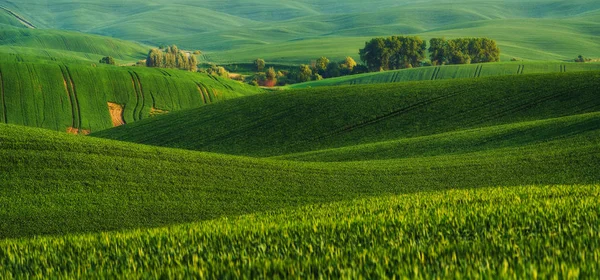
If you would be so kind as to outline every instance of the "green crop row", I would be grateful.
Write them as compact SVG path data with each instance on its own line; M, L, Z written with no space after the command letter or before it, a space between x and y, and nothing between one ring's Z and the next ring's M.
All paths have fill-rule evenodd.
M306 207L157 229L0 241L0 276L7 278L121 278L176 278L317 279L328 278L377 279L400 278L422 279L443 278L566 279L595 278L600 272L600 230L599 185L573 185L569 186L536 186L487 188L475 190L456 190L392 196Z
M65 65L53 63L31 63L1 62L0 67L2 77L4 101L8 123L45 128L60 131L65 131L72 127L79 130L97 131L113 127L107 102L119 104L124 108L123 119L128 123L149 117L153 108L165 111L174 111L199 107L205 104L201 94L198 90L199 83L211 91L221 93L210 100L212 102L257 93L257 89L235 82L210 77L206 74L194 73L177 73L184 71L162 70L145 68L95 67L76 65Z
M430 80L469 78L523 74L559 73L566 72L596 71L600 70L600 63L533 62L512 62L508 63L492 63L468 65L453 65L433 67L425 67L392 71L380 72L334 78L297 84L288 87L294 89L329 86L388 83Z

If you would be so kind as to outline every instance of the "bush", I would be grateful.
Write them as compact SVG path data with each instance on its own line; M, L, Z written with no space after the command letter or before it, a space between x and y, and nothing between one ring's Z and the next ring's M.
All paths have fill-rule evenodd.
M116 63L113 57L107 56L108 57L103 57L99 62L99 63L112 65L116 65Z

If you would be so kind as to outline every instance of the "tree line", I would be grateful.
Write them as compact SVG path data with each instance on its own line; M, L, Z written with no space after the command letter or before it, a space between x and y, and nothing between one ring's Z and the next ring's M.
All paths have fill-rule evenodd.
M461 38L449 40L442 38L432 38L427 49L427 42L416 36L392 36L385 38L375 38L365 43L365 47L359 50L359 54L361 59L365 64L369 71L377 71L392 70L425 66L429 64L426 61L426 54L428 50L432 65L461 64L492 62L496 62L500 60L500 51L495 41L487 38Z
M253 64L257 73L247 78L247 82L251 84L270 87L278 85L280 86L310 81L355 74L366 73L367 71L366 67L357 64L355 60L351 57L347 57L341 61L332 61L326 57L321 57L308 64L302 64L299 66L288 69L276 71L274 67L268 67L265 72L266 64L264 59L259 58L254 61Z
M187 53L178 49L179 48L175 45L171 46L167 46L166 48L155 48L150 50L146 59L146 67L169 68L187 70L187 71L196 72L198 71L198 61L195 55L190 53Z

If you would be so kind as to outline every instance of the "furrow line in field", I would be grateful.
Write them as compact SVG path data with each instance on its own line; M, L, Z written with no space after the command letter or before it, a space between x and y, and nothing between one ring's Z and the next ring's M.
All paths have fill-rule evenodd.
M202 98L204 104L207 104L207 101L203 91L201 87L201 84L197 82L196 83L196 84L198 91L200 94Z
M77 109L78 123L76 128L81 129L82 129L82 117L80 103L78 99L77 93L76 86L74 82L72 74L67 66L65 66L70 82L72 89L73 96L75 103L75 108Z
M554 94L542 97L532 97L530 102L526 102L506 109L495 113L486 117L487 118L482 118L469 125L475 125L478 123L483 123L488 122L492 120L498 119L503 116L508 115L531 108L543 103L557 98L566 94L567 93L571 92L571 89L566 89L568 90L560 91ZM582 90L581 88L577 90Z
M145 105L145 98L143 88L143 84L142 86L141 80L137 72L133 71L133 73L135 76L137 80L139 92L142 101L142 105L139 112L139 120L143 119L143 113Z
M3 115L2 113L4 123L8 123L7 116L7 108L5 98L5 91L3 77L1 69L0 72L0 90L2 101Z
M134 121L137 121L137 114L140 98L138 92L137 86L135 80L135 78L132 72L130 71L129 71L135 96L136 96L136 104L133 110L133 115Z
M332 132L325 135L313 138L307 141L315 141L322 140L328 138L354 130L368 126L403 114L426 106L445 99L451 98L463 92L459 91L441 96L424 100L411 105L388 113L374 118L369 120L365 120L361 122L338 129L333 130Z
M74 103L71 91L71 89L69 88L67 80L68 80L66 70L62 67L64 66L59 66L63 79L65 90L68 97L69 104L71 109L71 113L72 121L71 128L75 128L76 124L76 120Z

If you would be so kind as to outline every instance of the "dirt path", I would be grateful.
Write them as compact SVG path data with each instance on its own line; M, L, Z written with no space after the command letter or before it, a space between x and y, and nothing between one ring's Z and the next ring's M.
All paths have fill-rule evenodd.
M0 6L0 10L3 10L14 17L25 26L28 28L32 29L36 29L36 26L19 15L12 11L2 6Z
M110 102L107 102L112 121L114 127L120 126L126 124L123 117L123 108L124 107L119 104Z

